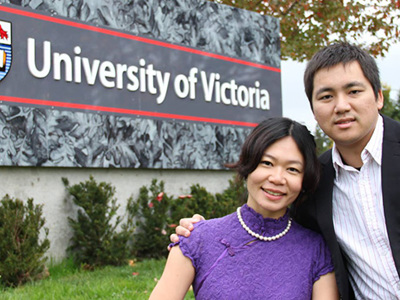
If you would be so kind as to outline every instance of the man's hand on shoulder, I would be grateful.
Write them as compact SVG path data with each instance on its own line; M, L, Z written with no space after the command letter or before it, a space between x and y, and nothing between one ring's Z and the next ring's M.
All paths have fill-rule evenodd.
M205 219L204 217L198 214L196 214L192 216L194 217L188 218L184 218L179 221L180 225L176 227L175 231L176 233L175 234L171 234L170 239L171 242L174 243L179 242L179 236L184 236L186 237L190 236L190 233L193 229L194 228L193 224ZM170 247L167 248L170 250Z

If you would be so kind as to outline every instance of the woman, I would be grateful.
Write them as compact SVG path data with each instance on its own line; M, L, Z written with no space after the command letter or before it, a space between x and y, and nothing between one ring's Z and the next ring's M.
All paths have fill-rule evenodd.
M247 202L234 213L222 218L202 221L194 225L195 229L188 238L181 237L180 242L173 244L162 276L149 299L183 299L191 283L197 299L339 299L329 250L320 235L302 227L289 218L288 207L295 201L301 201L306 194L313 192L317 185L319 177L319 164L316 156L314 139L305 126L286 118L273 118L262 122L251 133L243 144L239 161L231 166L237 170L238 176L246 180L248 195Z

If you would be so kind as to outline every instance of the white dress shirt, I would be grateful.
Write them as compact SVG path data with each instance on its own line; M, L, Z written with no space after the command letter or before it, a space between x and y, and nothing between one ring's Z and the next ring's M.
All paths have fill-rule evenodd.
M387 233L383 205L381 178L381 171L383 132L383 121L380 115L375 130L369 142L361 154L363 165L360 170L344 164L335 145L332 152L333 164L336 174L333 191L333 220L336 236L341 247L344 251L347 259L351 282L357 299L400 299L400 282L395 265Z

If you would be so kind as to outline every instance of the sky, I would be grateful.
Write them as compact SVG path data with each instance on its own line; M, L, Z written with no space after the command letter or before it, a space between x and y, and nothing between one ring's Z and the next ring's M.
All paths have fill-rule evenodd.
M303 80L303 76L306 65L306 63L300 63L289 60L281 62L282 104L283 102L283 116L291 118L307 126L310 131L314 133L316 124L307 98L304 91ZM388 53L382 58L377 58L376 61L380 70L381 83L390 86L392 90L391 97L397 99L398 92L400 91L400 78L399 74L400 60L400 44L394 44L389 49Z

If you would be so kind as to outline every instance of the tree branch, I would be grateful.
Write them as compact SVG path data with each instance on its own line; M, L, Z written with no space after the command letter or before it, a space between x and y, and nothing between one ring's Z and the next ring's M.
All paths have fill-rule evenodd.
M294 1L286 11L287 12L284 12L280 15L285 16L286 16L299 2L298 0Z

